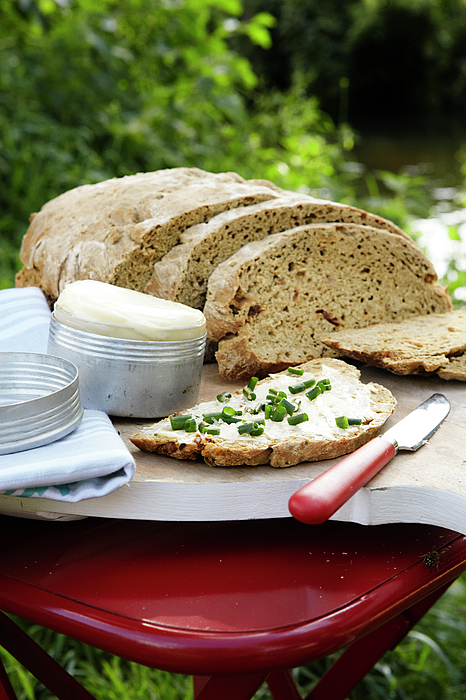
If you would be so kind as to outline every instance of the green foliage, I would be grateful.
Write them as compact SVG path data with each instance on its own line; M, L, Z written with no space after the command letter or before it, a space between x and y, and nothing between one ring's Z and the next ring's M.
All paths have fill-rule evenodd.
M230 50L226 41L234 30L265 46L270 18L265 12L247 22L239 19L243 6L236 0L186 0L182 4L160 0L76 0L66 3L1 0L0 9L4 21L0 25L0 176L0 212L3 230L10 230L12 244L18 246L30 215L52 197L77 185L132 173L184 165L204 167L207 162L216 170L222 169L222 154L240 150L247 123L245 99L257 82L248 61Z
M253 14L266 8L278 19L273 33L274 51L272 56L256 47L241 45L242 52L250 58L257 73L269 88L289 89L298 74L304 81L308 93L318 96L322 107L338 121L349 121L355 126L361 123L370 128L374 119L401 124L414 115L417 122L427 123L434 116L450 117L453 112L461 123L465 123L466 75L464 68L464 48L466 41L466 6L462 0L347 0L328 0L324 3L317 0L248 0L247 12Z

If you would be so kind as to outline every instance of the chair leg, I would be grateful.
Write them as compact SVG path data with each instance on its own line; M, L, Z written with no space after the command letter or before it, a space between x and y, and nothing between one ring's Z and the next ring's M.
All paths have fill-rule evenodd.
M305 700L344 700L356 686L388 650L394 649L412 628L444 593L452 582L439 589L405 611L349 646L318 682L311 692L306 696Z
M60 700L95 700L94 696L89 693L64 669L6 615L0 611L0 644L29 671L38 680ZM6 695L7 700L16 700L15 695Z
M248 675L212 676L193 676L194 696L195 700L235 700L250 700L268 677L266 673Z
M17 697L12 686L9 678L3 664L0 659L0 700L17 700Z
M270 674L267 678L267 683L274 699L275 700L302 700L302 697L296 685L292 676L291 671L278 671Z

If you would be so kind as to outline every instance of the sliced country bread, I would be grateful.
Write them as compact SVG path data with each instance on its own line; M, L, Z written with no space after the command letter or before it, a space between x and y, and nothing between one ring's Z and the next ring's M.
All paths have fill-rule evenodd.
M186 228L208 220L220 212L236 207L249 205L277 197L284 192L271 183L261 180L245 180L235 173L212 174L198 169L176 168L150 173L142 173L75 188L46 203L39 212L31 217L31 222L23 240L20 256L24 266L17 275L16 286L39 286L52 304L66 284L81 279L92 279L143 292L151 276L153 264L164 256L179 240L180 235Z
M381 323L361 330L345 330L320 338L322 342L339 353L388 370L398 375L415 374L435 374L445 379L457 379L466 382L466 308L442 314L435 314L412 318L396 323Z
M174 246L154 267L152 277L146 288L146 292L165 299L180 302L195 308L202 309L205 303L208 280L215 268L247 243L264 238L268 235L287 230L300 225L322 222L343 222L374 226L408 238L404 232L393 224L377 216L351 206L313 198L308 196L293 196L291 192L285 196L247 207L232 209L212 217L208 222L195 225L181 233L179 244Z
M375 436L394 410L396 401L387 388L373 383L364 384L359 380L360 372L353 366L340 360L331 359L323 360L319 359L303 364L301 377L285 371L258 382L249 398L241 391L235 392L228 400L204 402L175 416L194 421L193 432L173 428L169 418L139 430L130 440L144 451L155 452L182 460L202 458L210 466L225 467L241 465L255 466L269 464L273 467L287 467L303 462L334 458L353 451ZM295 425L289 425L288 415L280 422L266 416L266 405L272 403L268 393L271 388L285 393L289 404L299 405L292 415L305 415L307 419ZM318 391L316 398L308 399L309 386L298 392L299 384L328 380L327 390ZM361 424L340 428L335 419L340 416L360 420ZM243 433L241 427L259 421L257 425L262 434ZM232 418L218 416L226 407L234 411L237 422L225 422ZM208 434L205 429L220 434Z
M209 338L220 342L216 356L221 376L232 379L245 379L253 375L262 376L316 357L338 355L336 351L321 343L319 338L337 330L366 327L374 323L400 320L411 316L449 311L452 306L448 294L438 283L436 273L431 263L414 243L398 235L368 226L329 223L298 227L249 244L218 266L209 279L207 301L204 310Z

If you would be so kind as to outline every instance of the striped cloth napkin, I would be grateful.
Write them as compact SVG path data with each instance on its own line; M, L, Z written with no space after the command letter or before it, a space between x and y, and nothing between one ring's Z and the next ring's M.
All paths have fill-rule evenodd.
M108 494L130 481L135 471L135 462L107 415L100 411L85 409L82 421L72 433L48 445L12 454L0 455L0 493L24 497L41 497L61 501L73 502ZM46 353L51 312L44 295L39 288L24 288L0 290L0 352L25 352Z

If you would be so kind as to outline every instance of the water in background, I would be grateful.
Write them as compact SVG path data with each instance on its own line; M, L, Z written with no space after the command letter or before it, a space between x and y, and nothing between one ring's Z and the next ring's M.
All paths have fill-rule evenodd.
M432 135L420 133L388 136L369 134L364 135L355 150L356 157L369 171L386 170L397 174L422 175L426 177L429 183L431 202L429 217L412 220L410 231L415 236L417 242L432 261L442 282L451 286L453 299L460 305L466 305L466 285L462 283L462 277L466 275L466 174L462 174L461 167L466 161L466 136Z

